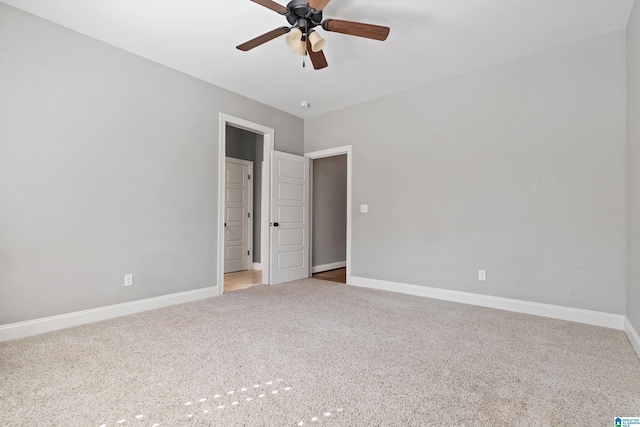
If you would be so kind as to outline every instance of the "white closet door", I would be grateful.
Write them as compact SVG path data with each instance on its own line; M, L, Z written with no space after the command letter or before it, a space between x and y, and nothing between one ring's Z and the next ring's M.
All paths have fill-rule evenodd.
M224 273L248 270L251 261L250 250L250 231L251 187L249 177L252 170L251 162L227 158L225 165L225 198Z

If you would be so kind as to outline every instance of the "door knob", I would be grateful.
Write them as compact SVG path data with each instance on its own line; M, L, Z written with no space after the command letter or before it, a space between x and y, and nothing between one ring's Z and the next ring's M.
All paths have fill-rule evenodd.
M278 227L279 225L279 223L278 222L274 222L273 225L274 227Z

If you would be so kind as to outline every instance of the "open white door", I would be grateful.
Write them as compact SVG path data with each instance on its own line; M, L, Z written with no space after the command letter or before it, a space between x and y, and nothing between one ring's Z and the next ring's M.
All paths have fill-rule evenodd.
M272 151L271 196L271 261L270 284L278 284L309 277L309 205L309 158L276 151Z

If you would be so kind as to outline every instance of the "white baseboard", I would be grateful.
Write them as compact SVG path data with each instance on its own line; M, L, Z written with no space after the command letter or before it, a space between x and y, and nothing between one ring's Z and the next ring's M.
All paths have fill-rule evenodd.
M262 270L262 264L260 263L256 263L254 262L252 267L254 271L255 270Z
M485 295L400 283L379 280L352 276L350 285L401 293L418 296L504 310L570 321L620 330L625 329L625 316L614 314L574 308Z
M140 300L60 315L0 326L0 342L81 325L93 322L110 319L177 304L195 301L211 297L218 296L218 290L216 286Z
M340 261L342 262L338 262L327 264L315 266L312 267L312 274L342 268L346 267L346 261Z
M628 318L625 318L624 330L635 351L640 359L640 336L631 323Z

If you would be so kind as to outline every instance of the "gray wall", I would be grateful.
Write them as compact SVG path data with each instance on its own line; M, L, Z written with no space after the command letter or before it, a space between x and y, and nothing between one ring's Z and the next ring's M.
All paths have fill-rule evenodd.
M305 120L305 152L353 144L353 196L352 275L358 276L622 314L626 312L625 256L626 248L625 31L620 30L463 75L310 119ZM477 281L477 269L487 269L488 282ZM369 203L369 214L359 214L357 208L360 203Z
M251 180L252 184L253 214L252 218L253 228L253 235L252 260L256 263L261 263L261 218L262 184L263 141L264 137L254 133L227 125L226 128L226 144L225 146L226 156L253 162L254 172Z
M297 118L2 4L0 8L0 325L216 285L219 112L223 112L276 129L275 149L303 154L303 121ZM134 287L123 288L123 274L134 273Z
M336 156L313 160L313 215L312 266L318 266L333 263L346 261L347 170L347 160L346 155Z
M627 283L628 287L627 294L627 316L636 331L640 331L640 5L636 1L627 29L627 131L628 153L628 219Z

